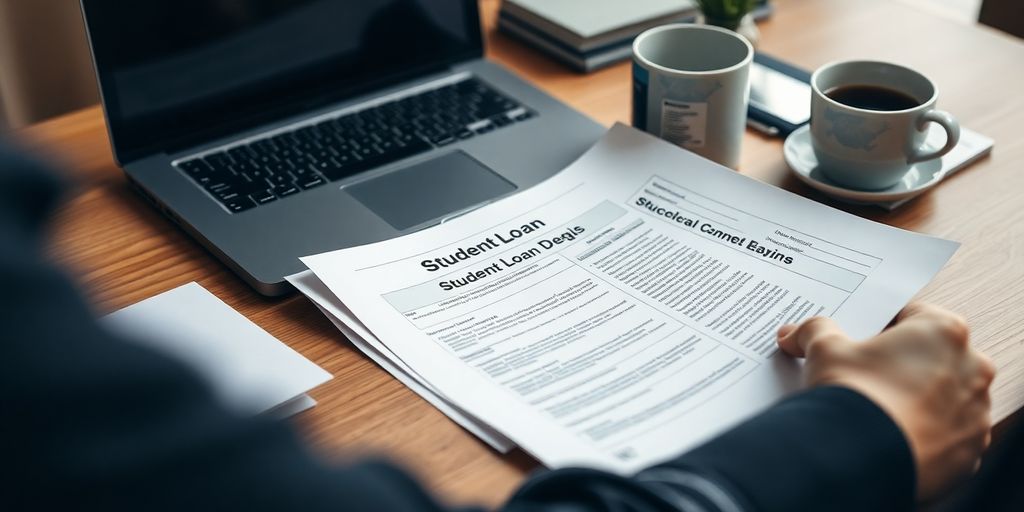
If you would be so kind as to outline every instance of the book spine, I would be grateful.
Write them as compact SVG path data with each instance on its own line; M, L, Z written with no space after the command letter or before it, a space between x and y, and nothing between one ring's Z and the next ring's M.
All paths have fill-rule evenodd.
M577 71L584 72L588 71L586 63L582 57L576 56L557 46L545 40L507 20L499 17L499 29L513 37L537 49L563 63L568 65L573 69Z
M533 47L580 72L588 72L603 68L622 61L628 59L632 53L631 48L628 44L610 48L604 51L586 55L581 54L570 51L519 25L513 21L499 17L499 29L513 37Z
M513 2L503 1L499 12L499 16L506 16L528 25L535 27L566 44L576 48L585 43L585 39L582 36L563 26L533 12Z

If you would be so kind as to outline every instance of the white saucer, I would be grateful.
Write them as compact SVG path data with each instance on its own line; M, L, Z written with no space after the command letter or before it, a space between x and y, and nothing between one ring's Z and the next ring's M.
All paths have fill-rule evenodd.
M787 163L798 179L824 193L844 201L856 203L883 203L903 200L920 194L940 183L947 173L943 168L942 161L938 158L913 165L900 182L889 188L876 191L866 191L849 189L835 183L824 176L811 146L810 128L807 124L790 133L784 143L784 155Z

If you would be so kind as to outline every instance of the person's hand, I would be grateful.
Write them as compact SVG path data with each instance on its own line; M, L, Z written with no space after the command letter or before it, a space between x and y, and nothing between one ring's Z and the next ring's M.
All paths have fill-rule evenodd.
M873 338L859 342L847 337L831 319L820 317L811 318L798 325L783 325L778 332L780 348L789 355L806 358L806 379L809 386L837 385L853 389L875 402L894 420L907 438L915 460L919 500L926 501L937 497L951 485L973 473L980 461L980 457L990 440L990 400L988 392L996 371L988 358L970 346L968 327L962 318L936 306L916 303L907 306L888 329Z

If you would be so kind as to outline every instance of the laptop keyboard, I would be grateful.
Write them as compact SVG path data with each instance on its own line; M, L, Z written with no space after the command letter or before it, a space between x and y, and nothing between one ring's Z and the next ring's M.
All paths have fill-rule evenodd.
M465 80L286 132L180 162L176 165L234 214L349 177L355 174L531 118L536 114L473 77Z

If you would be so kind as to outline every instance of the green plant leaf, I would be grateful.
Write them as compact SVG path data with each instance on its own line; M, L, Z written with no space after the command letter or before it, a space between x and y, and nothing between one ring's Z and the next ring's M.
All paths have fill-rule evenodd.
M756 0L696 0L706 19L721 22L736 22L753 10Z

